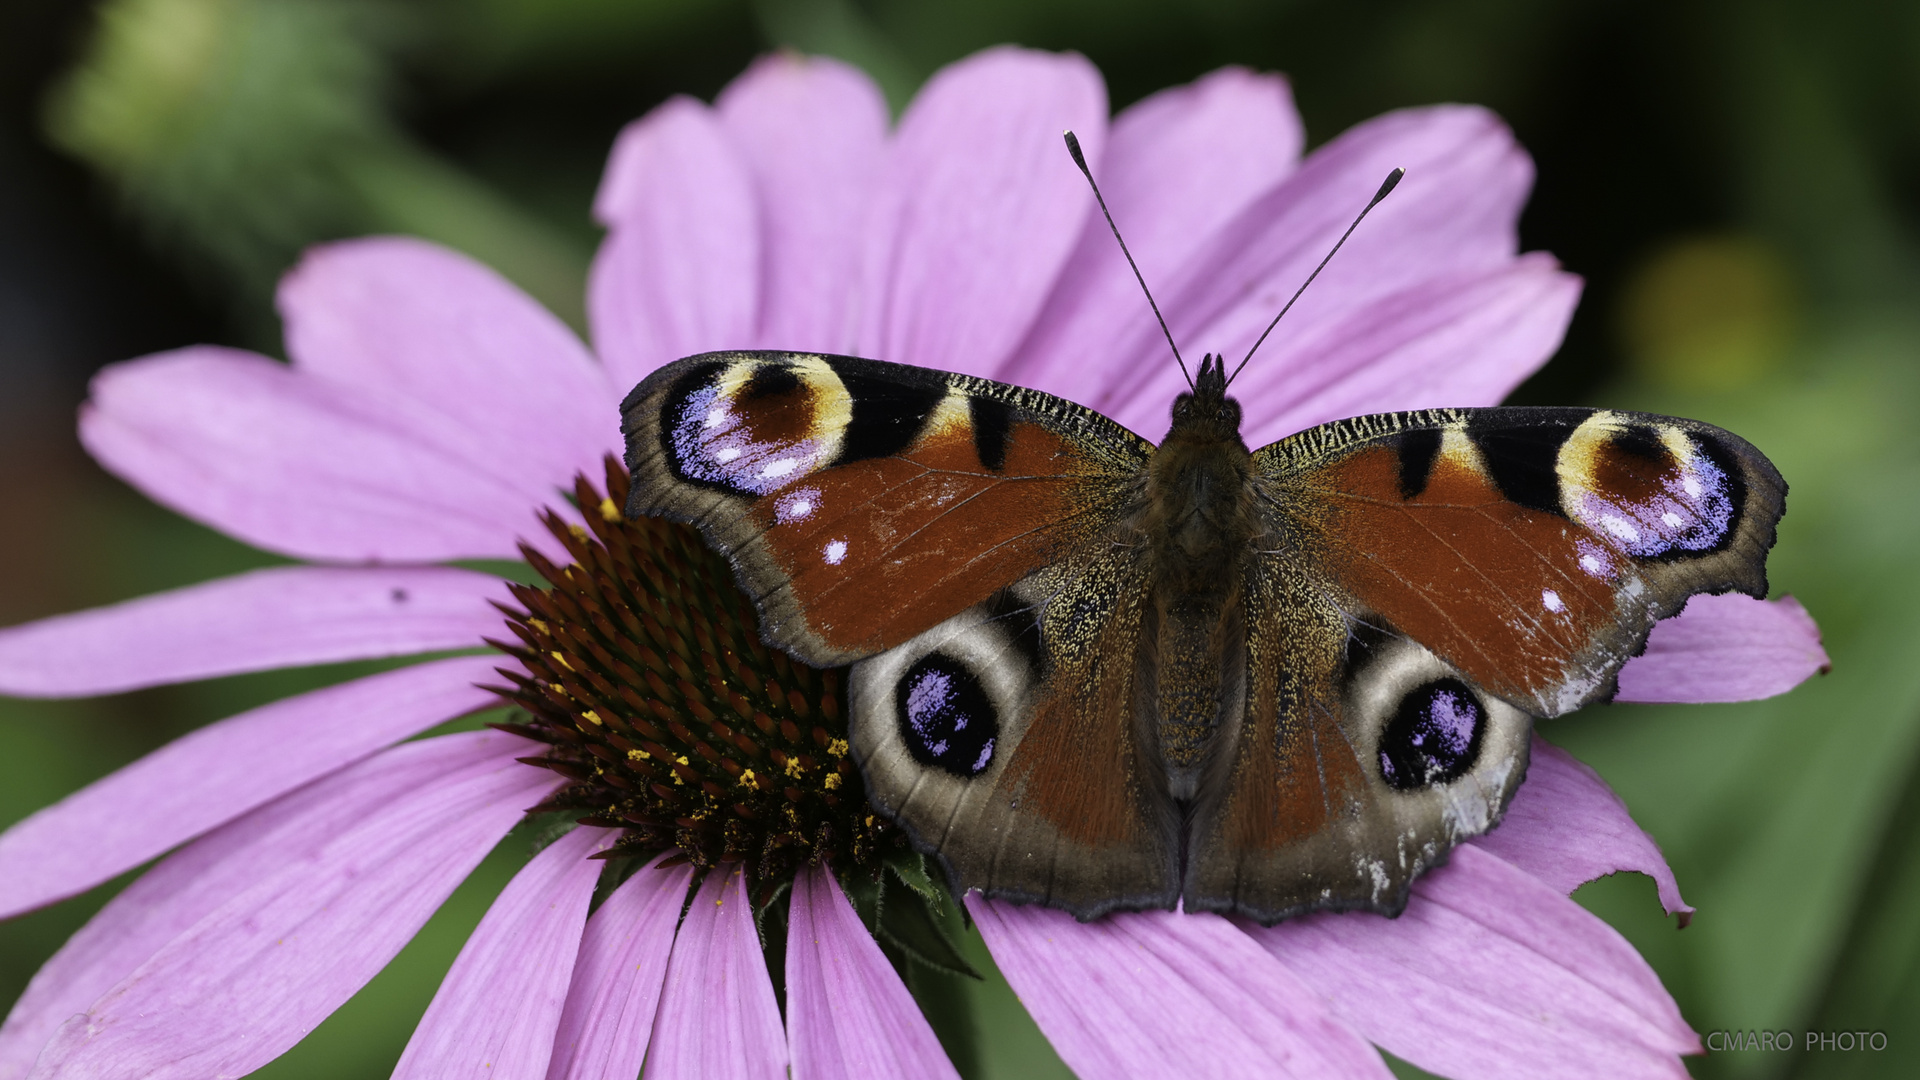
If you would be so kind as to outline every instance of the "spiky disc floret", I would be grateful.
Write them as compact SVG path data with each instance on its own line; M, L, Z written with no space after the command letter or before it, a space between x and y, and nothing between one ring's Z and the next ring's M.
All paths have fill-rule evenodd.
M674 847L700 867L740 860L763 890L785 883L801 866L826 859L844 874L858 867L877 873L881 858L906 849L905 836L871 811L849 749L841 702L844 671L807 668L758 640L756 611L736 586L730 566L689 527L655 518L625 519L628 475L609 457L604 494L580 476L574 491L586 528L549 511L543 521L574 561L562 567L523 544L522 553L550 587L510 586L523 611L500 606L519 644L491 642L522 665L497 669L512 685L495 690L529 717L511 730L551 744L547 755L522 759L573 781L536 810L578 812L582 823L625 831L605 856L649 856Z

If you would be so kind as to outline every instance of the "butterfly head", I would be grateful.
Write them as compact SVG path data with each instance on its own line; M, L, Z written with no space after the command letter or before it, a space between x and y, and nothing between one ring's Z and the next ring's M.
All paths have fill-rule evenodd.
M1227 381L1222 357L1208 353L1197 371L1192 391L1179 394L1172 407L1172 425L1170 436L1176 434L1223 440L1238 440L1242 413L1239 403L1227 395Z

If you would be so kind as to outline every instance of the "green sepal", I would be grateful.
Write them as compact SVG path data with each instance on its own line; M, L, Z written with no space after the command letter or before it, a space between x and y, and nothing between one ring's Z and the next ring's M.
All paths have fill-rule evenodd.
M575 811L558 811L527 816L519 827L527 831L530 846L529 855L536 855L578 827L579 812Z
M776 920L780 938L784 941L784 929L788 920L787 907L780 902L790 895L793 883L792 878L770 884L754 905L754 917L762 948L767 949L770 943L768 924L769 919Z
M884 898L883 877L871 874L863 870L853 870L837 877L842 889L857 914L870 933L877 935L882 915Z
M941 972L978 979L983 978L967 961L945 925L953 920L941 918L943 890L919 866L918 883L931 889L931 895L922 891L890 860L888 868L897 872L885 877L880 891L883 898L875 936L899 951L906 958Z
M945 887L933 877L928 869L925 856L912 850L907 850L888 855L883 864L901 883L927 902L937 912L949 895Z

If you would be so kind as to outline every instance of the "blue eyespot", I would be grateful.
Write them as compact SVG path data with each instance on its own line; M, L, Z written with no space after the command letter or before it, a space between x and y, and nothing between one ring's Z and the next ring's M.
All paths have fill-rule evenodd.
M980 774L992 762L999 726L996 711L979 679L965 666L949 656L933 652L909 667L896 686L896 703L902 741L916 760L964 778Z
M1396 789L1409 790L1457 779L1470 770L1477 758L1487 720L1487 712L1472 689L1456 678L1442 678L1419 686L1406 695L1383 732L1378 752L1381 773L1388 784Z

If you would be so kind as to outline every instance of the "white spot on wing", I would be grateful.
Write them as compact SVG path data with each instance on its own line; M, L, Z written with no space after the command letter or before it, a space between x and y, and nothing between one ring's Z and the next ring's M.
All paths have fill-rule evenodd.
M1562 612L1565 608L1565 604L1554 590L1548 589L1542 591L1542 601L1548 612Z
M1600 522L1607 532L1630 544L1637 543L1640 537L1639 530L1630 522L1623 517L1615 515L1604 515Z
M786 524L807 519L818 508L820 493L818 489L811 487L803 487L782 495L775 504L775 519L777 524Z
M847 553L848 545L844 539L837 539L826 543L824 550L824 559L830 565L840 565Z

